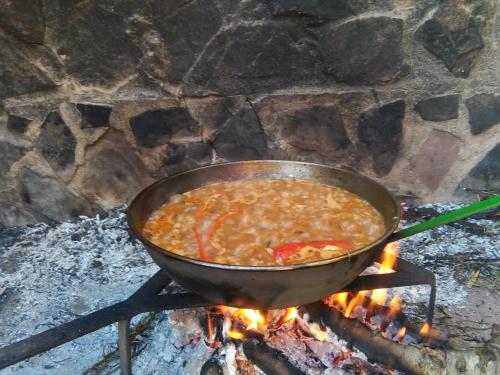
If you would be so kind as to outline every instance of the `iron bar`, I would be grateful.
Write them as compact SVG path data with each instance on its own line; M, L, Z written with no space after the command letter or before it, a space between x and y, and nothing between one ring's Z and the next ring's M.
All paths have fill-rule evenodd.
M35 335L0 349L0 369L4 368L90 333L111 324L119 322L119 340L120 366L122 375L131 375L130 320L136 315L147 312L204 307L214 305L194 293L160 294L171 281L166 271L159 271L127 299L103 309ZM430 325L432 321L436 294L436 286L435 277L433 273L402 259L399 258L394 273L370 275L362 275L338 292L355 291L427 284L431 287L427 316L427 321Z
M131 360L130 332L130 320L126 319L118 321L118 344L120 360L120 375L132 375Z

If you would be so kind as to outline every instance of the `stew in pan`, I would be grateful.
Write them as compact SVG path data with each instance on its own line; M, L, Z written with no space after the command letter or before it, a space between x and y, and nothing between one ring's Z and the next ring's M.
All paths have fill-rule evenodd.
M310 181L295 179L256 179L213 183L173 197L150 216L143 229L145 237L158 246L180 255L218 263L237 265L274 265L297 264L332 258L351 252L378 239L385 231L382 216L367 202L358 196L343 189Z

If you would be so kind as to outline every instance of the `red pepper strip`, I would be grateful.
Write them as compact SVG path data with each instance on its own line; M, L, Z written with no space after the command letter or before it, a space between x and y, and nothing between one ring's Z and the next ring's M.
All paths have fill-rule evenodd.
M350 241L336 240L324 240L322 241L300 242L289 243L273 248L273 256L275 260L279 258L285 259L296 253L304 247L309 246L316 248L321 249L328 245L333 246L345 247L349 247L353 245Z
M203 243L202 244L201 236L196 227L193 224L193 227L192 227L195 237L199 252L199 256L201 260L203 260L207 261L208 259Z
M217 230L223 222L225 220L229 217L234 215L238 213L237 211L229 211L218 216L214 221L210 227L207 233L207 242L211 243L210 242L212 237Z

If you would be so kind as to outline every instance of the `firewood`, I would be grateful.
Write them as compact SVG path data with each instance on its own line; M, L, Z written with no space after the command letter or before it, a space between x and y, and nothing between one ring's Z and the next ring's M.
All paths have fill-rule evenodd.
M498 342L500 333L495 331L492 339L481 349L460 350L442 349L437 349L421 345L402 345L387 339L377 332L370 330L356 319L347 319L337 310L326 307L321 303L307 305L306 310L310 313L312 320L322 320L335 333L343 339L349 342L355 347L364 352L370 361L381 363L410 374L435 375L461 375L465 374L490 375L500 374L500 346Z

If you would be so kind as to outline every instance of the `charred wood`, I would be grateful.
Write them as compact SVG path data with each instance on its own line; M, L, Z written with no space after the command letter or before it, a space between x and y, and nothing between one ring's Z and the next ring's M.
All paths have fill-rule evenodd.
M222 367L216 360L212 359L208 361L202 366L202 367L200 371L200 375L222 375L223 371Z
M494 336L482 349L458 350L436 349L425 346L407 345L402 345L385 338L377 332L372 331L355 319L348 319L336 310L327 308L321 303L307 305L306 309L313 320L321 321L330 327L332 331L358 349L364 352L370 361L381 363L396 369L412 374L433 375L486 374L498 374L500 370L500 352L498 343L500 334L497 329Z
M243 343L243 350L246 357L259 367L262 371L268 375L306 375L304 373L289 363L285 356L279 351L270 347L260 340L252 339L245 339Z

